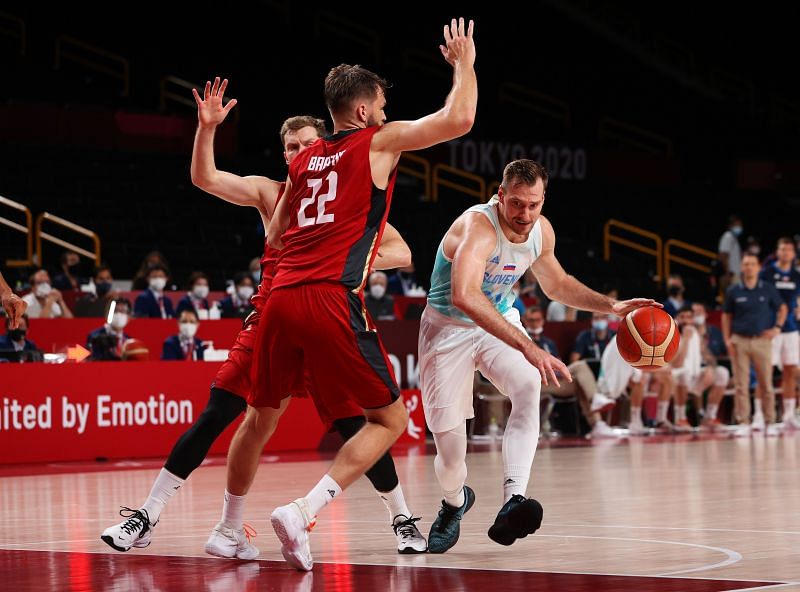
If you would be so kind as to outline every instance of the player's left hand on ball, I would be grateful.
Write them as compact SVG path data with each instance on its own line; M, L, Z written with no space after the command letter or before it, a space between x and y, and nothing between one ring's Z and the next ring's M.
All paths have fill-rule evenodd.
M620 317L623 317L629 313L639 308L650 306L654 306L658 308L663 308L663 305L652 299L638 298L621 301L617 301L612 308L613 313Z

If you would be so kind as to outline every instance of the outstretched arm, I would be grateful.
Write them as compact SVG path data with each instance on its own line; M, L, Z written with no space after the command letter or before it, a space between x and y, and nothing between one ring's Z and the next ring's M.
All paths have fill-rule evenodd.
M232 99L223 107L222 100L228 81L216 77L212 86L209 80L206 85L202 99L195 89L191 89L198 107L198 126L194 142L191 166L191 178L194 185L203 190L224 200L238 205L258 207L265 192L277 191L277 183L263 176L250 176L244 177L217 169L214 157L214 137L217 126L223 122L236 103L236 99Z
M373 268L377 270L384 270L393 269L410 265L412 261L412 257L410 249L396 228L387 223L379 246L377 255L374 261Z
M487 259L494 249L497 240L495 230L484 216L476 215L468 215L465 220L464 236L455 252L452 267L452 303L465 313L479 326L499 339L523 353L527 360L539 370L544 384L548 384L548 372L557 386L558 384L557 372L571 381L570 373L562 361L549 354L537 346L519 329L507 321L491 303L482 291L482 283Z
M473 38L474 23L470 20L466 32L464 18L458 20L453 19L450 25L444 25L444 36L445 44L440 49L445 59L453 68L453 81L452 88L443 107L434 113L414 121L399 121L387 123L375 135L372 142L372 149L377 152L385 152L397 155L402 151L423 149L461 136L469 132L474 122L478 96L476 76L474 71L475 49Z
M654 306L661 307L662 305L651 299L640 298L623 301L619 301L599 293L591 289L566 272L554 255L555 241L555 233L549 221L543 215L541 219L542 238L542 253L533 264L532 268L542 289L549 298L578 309L604 313L613 313L621 317L638 308L646 306Z
M17 329L19 321L27 308L27 303L14 293L0 273L0 301L4 310L10 321L10 329Z

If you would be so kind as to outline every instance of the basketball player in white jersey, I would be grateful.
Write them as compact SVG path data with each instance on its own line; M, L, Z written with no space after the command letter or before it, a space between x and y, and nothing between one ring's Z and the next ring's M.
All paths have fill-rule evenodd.
M466 484L466 420L473 417L473 376L476 368L511 400L512 410L505 429L502 449L504 503L489 533L491 539L506 546L534 532L541 523L542 509L538 501L524 497L539 435L539 400L542 381L572 380L566 365L534 344L526 334L513 303L512 288L529 266L549 298L576 308L623 316L637 307L659 305L648 299L617 301L592 290L565 272L554 255L555 237L551 223L541 215L548 178L543 166L531 160L518 160L506 165L498 194L486 204L474 206L461 215L448 230L438 248L427 305L422 316L419 337L420 379L426 420L436 443L435 471L444 495L440 512L430 531L429 552L444 553L458 541L461 517L474 504L475 494Z

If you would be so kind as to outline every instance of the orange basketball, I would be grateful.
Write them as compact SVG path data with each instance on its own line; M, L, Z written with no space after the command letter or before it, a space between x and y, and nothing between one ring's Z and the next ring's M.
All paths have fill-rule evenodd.
M624 360L639 370L652 371L664 366L672 360L678 351L680 340L679 332L674 319L660 308L651 306L638 309L628 314L621 322L618 329L616 341L619 352Z
M124 343L121 354L122 360L131 361L145 361L149 359L149 350L144 342L135 338L131 338Z

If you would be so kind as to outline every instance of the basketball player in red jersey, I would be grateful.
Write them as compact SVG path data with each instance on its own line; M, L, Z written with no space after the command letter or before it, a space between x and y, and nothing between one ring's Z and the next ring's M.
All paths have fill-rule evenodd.
M473 125L477 101L477 84L474 69L473 23L461 20L444 27L445 46L439 46L445 59L453 68L453 86L442 109L418 120L384 123L386 81L360 66L341 65L331 70L325 81L325 98L334 123L334 134L312 145L291 164L285 198L279 203L268 232L270 246L281 247L272 289L256 339L252 406L257 410L244 421L276 422L288 403L287 393L301 392L304 369L309 375L312 396L335 416L340 407L355 402L363 409L368 423L342 447L327 474L306 496L274 510L271 518L286 560L297 569L310 570L313 565L308 535L318 512L350 485L388 449L406 426L408 417L384 349L364 306L363 288L387 219L398 161L403 151L421 149L465 135Z
M205 457L211 445L227 426L246 409L245 399L250 394L250 371L255 330L268 295L277 253L266 246L262 261L262 282L252 300L255 310L246 320L243 328L237 336L228 358L215 377L207 407L189 430L178 440L162 470L157 477L147 500L139 510L124 508L121 513L127 520L105 530L101 538L115 550L126 551L133 547L145 547L150 544L152 532L167 502ZM222 99L227 83L216 78L213 85L207 83L203 99L194 91L198 109L199 124L194 146L191 173L195 185L229 202L258 209L266 229L284 184L261 176L243 177L216 169L213 153L214 132L237 102L234 98L223 108ZM249 541L243 526L244 494L252 482L264 444L238 430L231 444L230 454L244 461L233 465L253 467L251 473L229 472L223 517L206 544L206 551L216 556L254 559L260 552ZM394 518L404 513L408 517L395 522L407 522L412 516L405 503L391 456L387 452L367 474ZM281 127L280 135L287 164L325 133L324 121L308 116L288 118ZM408 248L396 230L385 236L380 248L382 257L376 264L392 267L406 265L411 258ZM412 523L395 527L400 552L422 552L427 544ZM362 411L353 404L346 415L328 419L346 440L365 423ZM228 490L242 495L228 494Z

